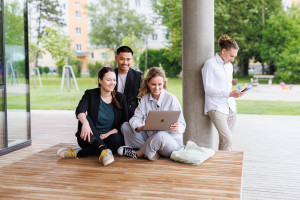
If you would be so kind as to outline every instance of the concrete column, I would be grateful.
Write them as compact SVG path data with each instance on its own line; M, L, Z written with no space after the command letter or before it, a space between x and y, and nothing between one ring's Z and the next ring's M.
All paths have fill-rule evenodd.
M184 116L187 124L187 128L183 138L185 143L190 140L196 143L200 146L211 148L213 148L213 133L212 124L207 116L204 115L204 91L202 79L201 70L206 60L214 55L214 0L182 0L182 15L183 23L182 21L183 37L182 41L183 47L183 106Z

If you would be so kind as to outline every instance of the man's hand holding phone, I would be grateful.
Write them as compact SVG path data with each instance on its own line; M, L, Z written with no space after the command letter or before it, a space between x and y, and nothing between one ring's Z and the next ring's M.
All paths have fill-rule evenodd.
M250 87L247 87L245 88L240 92L245 92L251 89Z

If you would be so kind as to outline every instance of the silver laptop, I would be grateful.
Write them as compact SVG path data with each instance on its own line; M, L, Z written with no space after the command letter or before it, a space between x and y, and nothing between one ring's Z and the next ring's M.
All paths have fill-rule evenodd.
M179 116L181 112L182 111L149 111L148 116L146 120L144 130L170 130L170 125L178 121Z

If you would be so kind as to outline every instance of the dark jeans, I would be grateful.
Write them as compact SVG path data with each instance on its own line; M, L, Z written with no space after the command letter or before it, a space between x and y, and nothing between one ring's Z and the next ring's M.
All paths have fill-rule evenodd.
M114 153L116 153L118 148L123 145L124 145L124 140L123 135L119 133L115 134L113 134L109 136L103 140L100 137L96 129L94 124L90 118L91 117L87 116L87 119L91 128L93 135L91 135L91 142L85 141L80 137L81 131L81 129L76 133L77 141L82 150L79 151L77 155L79 157L84 157L89 155L93 155L97 154L100 155L103 149L109 149ZM103 145L102 146L102 147L99 146Z

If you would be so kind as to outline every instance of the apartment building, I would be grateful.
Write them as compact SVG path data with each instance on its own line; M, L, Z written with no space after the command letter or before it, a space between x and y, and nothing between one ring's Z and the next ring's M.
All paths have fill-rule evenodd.
M83 74L88 72L87 66L89 62L93 62L98 61L106 63L114 59L115 52L112 52L110 49L102 47L97 47L89 43L88 36L89 28L89 20L87 11L86 6L91 4L94 2L91 0L59 0L61 6L63 11L63 17L65 20L66 26L64 27L65 31L70 35L71 41L71 45L76 51L76 57L82 61L81 70ZM143 42L143 49L147 48L156 49L165 48L167 44L165 37L166 27L160 25L158 21L157 23L153 25L154 32L146 38ZM154 15L151 4L151 0L129 0L129 7L134 10L138 13L142 13L146 15L148 23L152 22ZM51 58L51 54L45 54L39 61L39 66L55 66L55 62Z

